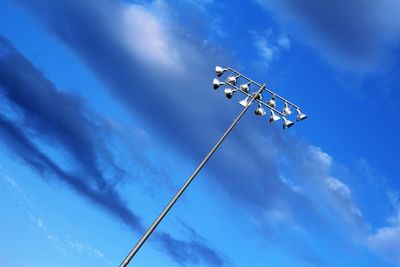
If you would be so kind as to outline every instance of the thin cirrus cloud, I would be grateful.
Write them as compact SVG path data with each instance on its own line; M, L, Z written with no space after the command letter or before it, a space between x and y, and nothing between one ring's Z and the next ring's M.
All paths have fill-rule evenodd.
M105 122L90 111L79 97L58 91L52 83L23 56L4 38L0 36L0 91L8 109L16 112L15 116L0 115L0 140L10 152L25 165L31 168L43 177L57 178L63 184L67 185L81 196L87 199L136 231L143 232L144 228L139 217L131 211L114 187L115 181L108 177L99 165L99 158L119 171L119 167L115 165L101 135L112 133ZM175 260L182 264L189 264L195 262L204 262L212 266L223 266L225 257L202 240L196 239L187 241L176 239L170 235L165 239L166 233L159 233L157 239L162 248ZM79 165L81 175L77 175L75 171L68 171L63 168L63 164L53 159L50 155L46 154L37 143L37 139L52 145L56 144L68 151L73 161ZM178 251L173 253L169 249L169 241L173 241Z
M37 206L37 197L32 195L21 187L14 179L8 176L0 176L0 186L2 182L6 186L0 189L8 189L13 196L19 203L24 210L26 210L32 223L38 227L42 233L47 239L50 244L56 249L65 254L71 251L75 251L80 253L84 253L90 257L94 257L100 260L109 266L113 266L113 264L106 258L104 254L97 249L90 246L79 241L72 239L70 236L66 235L63 236L58 233L52 231L48 226L40 214L39 210Z
M104 191L100 191L93 189L81 178L68 173L63 170L54 162L37 148L37 146L29 139L21 129L3 116L0 119L2 141L13 155L17 156L23 163L44 176L52 174L68 185L81 195L92 201L120 219L132 227L141 229L138 218L125 206L117 193L112 190Z
M400 12L400 4L397 0L369 1L357 0L346 2L332 0L328 1L305 0L299 1L288 0L280 1L270 1L258 0L256 1L268 10L277 12L279 18L287 24L292 31L293 35L297 35L306 43L311 45L332 62L339 65L341 69L354 70L372 70L381 65L383 58L387 58L399 44L400 30L398 13Z
M174 44L175 48L171 48L181 54L183 74L188 74L189 67L195 73L198 84L191 83L189 78L177 72L165 68L163 56L160 60L160 64L153 64L151 68L133 53L131 49L142 51L143 47L137 48L137 44L127 47L127 40L119 34L125 30L118 27L126 27L126 11L144 13L144 9L135 8L108 1L99 2L89 1L80 4L65 2L50 3L43 1L19 1L41 16L39 17L53 33L77 54L81 56L83 60L98 77L103 80L117 97L131 108L135 115L139 113L146 113L146 120L159 129L183 151L190 147L189 155L203 153L204 144L212 143L212 136L203 134L202 128L212 133L220 127L215 126L218 102L215 97L210 97L210 93L199 94L196 92L211 87L206 82L205 67L211 67L214 62L205 60L207 53L204 48L183 38L175 41L173 34L146 35L141 37L140 31L135 31L136 27L130 27L131 37L146 42L148 38L156 38L149 43L159 42L164 45ZM303 146L292 138L282 136L275 128L268 137L257 138L263 134L246 132L239 127L234 141L226 144L225 149L221 151L214 162L229 161L235 168L223 169L213 162L210 164L216 176L229 177L229 183L223 178L217 180L228 192L237 198L244 200L247 205L256 209L273 208L274 199L286 199L282 196L294 197L307 202L304 197L294 193L280 180L276 151L290 152L295 154L303 148L296 150L291 142ZM161 30L168 33L168 28L153 25L157 21L148 10L146 15L142 15L141 25L151 24L151 29ZM274 146L267 152L260 149L260 142L248 141L257 139ZM241 151L241 157L252 159L252 164L246 164L230 151ZM154 106L164 111L160 113L146 112ZM242 175L250 173L248 182L241 179ZM92 10L91 14L82 15L86 9ZM263 170L254 167L263 163ZM220 114L221 118L227 118L226 114ZM312 211L312 204L306 205ZM190 123L191 127L182 127ZM69 24L68 30L63 26ZM198 126L191 124L194 120ZM114 68L119 65L118 71ZM268 179L264 176L268 173ZM311 149L306 146L305 150Z
M92 132L106 133L107 130L102 131L100 126L93 122L97 119L87 110L83 102L77 97L57 91L52 83L45 79L40 71L36 70L33 65L14 49L8 41L1 37L0 42L2 53L0 60L0 86L2 94L11 109L15 110L17 114L16 118L12 120L2 115L1 121L2 127L3 141L30 166L44 175L48 172L55 174L78 192L117 216L130 226L141 229L140 220L126 208L125 204L104 176L97 160L102 156L108 157L106 148L101 144L101 133L93 137ZM66 149L73 158L75 162L82 166L83 171L82 178L66 172L46 154L41 152L37 145L33 142L34 138L39 138L50 144L58 144ZM115 165L112 160L107 160L111 167Z
M208 91L209 85L210 70L218 57L200 44L187 39L166 27L148 10L140 7L108 1L65 2L29 1L18 1L35 13L48 29L76 54L122 103L129 107L135 116L141 116L166 139L192 158L196 158L204 152L204 147L209 147L214 141L213 132L222 132L219 121L229 121L228 114L233 108L226 108L227 112L222 113L218 108L223 103ZM261 231L269 227L272 231L264 235L268 238L279 234L281 229L271 224L272 219L280 220L279 227L283 224L315 233L335 231L339 223L350 233L361 231L366 236L366 222L358 208L345 184L332 174L332 161L328 155L316 147L305 143L292 136L284 136L275 128L271 128L267 137L260 130L248 131L249 122L244 120L226 144L209 164L215 183L235 201L254 217ZM171 50L173 54L150 58L151 65L143 60L143 56L150 52L142 44L148 41L153 47L162 46L158 53ZM322 262L316 252L311 249L307 251L298 249L293 252L295 258L311 262ZM162 34L142 34L135 19L126 19L133 14L138 14L143 18L140 22L143 27L149 23L154 31ZM176 67L170 67L171 59L177 63ZM289 248L294 241L286 240ZM169 236L165 234L164 239L169 241ZM154 112L154 107L163 112ZM225 162L230 164L230 168L226 168ZM129 32L130 36L121 33Z
M140 36L140 32L135 32L136 27L131 27L131 37L146 42L142 37L158 39L168 35L168 41L158 40L164 44L173 43L181 55L185 77L175 70L166 69L162 58L159 64L153 64L151 68L133 53L131 49L137 49L136 45L127 47L126 39L121 37L120 33L125 24L126 14L120 4L107 1L100 2L88 1L78 5L67 2L50 3L39 1L31 1L23 3L37 13L51 31L70 48L75 51L98 77L107 84L114 94L136 114L145 114L145 118L179 148L192 156L204 153L203 148L213 143L213 136L204 133L203 129L207 129L207 133L222 131L216 124L221 119L228 120L228 116L216 110L220 103L210 92L199 94L198 92L210 87L207 77L202 75L211 72L204 67L210 68L215 64L204 59L210 58L204 48L182 38L178 41L173 38L173 34L151 35ZM290 151L295 138L283 137L277 129L273 129L267 138L260 138L261 133L248 133L244 128L237 128L237 135L232 142L227 143L210 164L209 168L213 170L216 180L226 192L255 214L261 211L281 209L284 205L294 217L306 213L320 221L319 213L307 198L292 191L279 179L278 156L276 151ZM141 21L141 25L151 24L153 29L159 30L161 26L154 26L155 19L150 12L141 18L151 18ZM222 168L218 162L230 162L233 168ZM296 203L299 205L277 203L277 199ZM270 151L261 150L262 145L270 145ZM247 164L242 158L251 159L251 164ZM93 11L89 14L81 15L88 9ZM190 77L189 69L197 75ZM190 82L190 78L196 78L197 83ZM295 211L301 206L303 207L301 213ZM155 107L163 112L152 112ZM233 151L241 151L240 157ZM69 25L67 30L63 25ZM168 27L163 30L168 33ZM150 39L150 43L157 42ZM218 119L215 114L220 114ZM256 168L257 165L264 168ZM140 47L139 51L145 48Z

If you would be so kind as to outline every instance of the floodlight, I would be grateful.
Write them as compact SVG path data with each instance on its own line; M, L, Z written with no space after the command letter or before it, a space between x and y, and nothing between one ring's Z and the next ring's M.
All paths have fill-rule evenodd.
M230 99L236 91L237 91L247 96L238 103L244 107L224 133L190 176L162 211L156 218L122 262L118 267L126 267L142 246L155 230L160 223L195 178L211 157L230 133L250 107L254 102L258 102L258 106L254 114L261 116L266 114L266 110L264 110L263 106L267 106L271 114L269 118L270 123L279 120L281 116L283 119L283 128L285 129L294 125L294 123L286 118L286 115L291 114L290 108L297 109L297 121L305 120L307 116L301 112L299 107L286 100L277 94L266 88L266 84L260 85L252 79L248 78L237 71L229 67L227 69L216 65L215 70L218 77L222 76L227 70L231 72L223 82L216 78L213 81L214 90L218 89L221 85L225 85L228 87L224 89L225 96ZM276 109L276 104L275 97L284 102L285 106L282 113ZM268 92L272 97L265 103L261 101L262 97L261 95L264 91ZM250 93L250 84L253 84L259 87L255 93ZM240 77L247 82L237 87L236 85L237 81ZM275 112L279 114L280 116L276 115ZM244 138L249 137L245 135Z
M300 109L297 109L297 113L298 113L297 117L297 121L301 121L306 119L308 117L307 115L302 113Z
M273 110L270 110L271 116L270 114L269 122L271 123L276 121L280 119L281 118L277 115L275 113Z
M247 107L249 104L249 98L251 97L246 97L246 98L240 101L239 100L239 104L243 106L243 107Z
M265 109L260 105L262 104L258 104L258 108L255 110L255 114L261 116L265 115L266 113Z
M231 99L233 95L236 91L236 89L226 88L225 87L224 92L225 94L228 99Z
M222 82L220 81L216 78L214 78L213 81L213 86L214 90L218 89L221 85L225 84L225 82Z
M274 108L276 107L275 97L274 95L270 98L272 99L269 99L266 103L269 107Z
M251 83L250 82L245 84L240 85L240 90L241 90L246 93L249 93L250 89L250 87L249 89Z
M224 68L220 66L216 66L215 69L216 75L219 77L224 74L224 72L228 70L229 69Z
M287 102L285 102L284 105L285 105L282 111L282 114L285 116L290 115L292 113L289 107Z
M227 78L227 82L232 85L236 85L237 79L241 76L239 75L235 76L230 76Z
M294 123L286 118L284 115L283 117L282 117L284 121L283 124L283 129L285 129L289 128L294 125Z

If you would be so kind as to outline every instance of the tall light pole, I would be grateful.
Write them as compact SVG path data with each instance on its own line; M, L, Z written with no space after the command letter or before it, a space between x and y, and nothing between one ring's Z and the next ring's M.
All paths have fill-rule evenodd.
M279 114L283 120L283 129L291 127L294 123L286 117L292 114L291 108L295 108L297 112L297 121L301 121L307 118L307 115L301 112L301 108L296 105L268 89L265 84L260 84L247 77L230 67L225 68L218 66L215 69L217 77L221 77L225 72L230 72L225 81L221 81L214 77L213 84L214 90L218 89L221 85L225 85L228 87L224 89L225 96L230 99L236 91L243 94L247 97L239 102L244 108L211 150L179 190L160 214L136 244L120 265L120 267L126 267L144 243L152 233L193 180L221 144L253 103L253 102L257 102L258 106L254 114L261 116L267 114L263 106L268 108L270 112L269 122L271 123L280 119ZM262 101L262 94L265 90L270 96L269 100L265 102ZM282 111L277 110L277 99L283 102L284 105ZM239 79L246 82L237 87L237 84ZM255 87L257 88L255 92L251 93L251 87Z

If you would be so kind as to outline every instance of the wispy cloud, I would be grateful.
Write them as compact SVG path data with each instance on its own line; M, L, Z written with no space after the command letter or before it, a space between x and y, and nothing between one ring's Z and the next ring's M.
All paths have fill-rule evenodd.
M32 223L35 225L53 247L61 253L66 255L72 252L78 253L82 253L90 257L96 258L102 261L107 266L114 266L106 256L101 251L75 239L67 235L63 235L51 230L43 217L38 214L41 214L37 206L38 199L20 186L16 181L16 180L6 175L0 174L0 181L4 186L4 193L10 193L16 200L20 204L20 208L24 210Z
M157 238L161 240L161 244L166 244L161 248L166 251L173 256L173 258L179 262L180 264L189 266L191 264L206 264L209 266L223 266L227 263L227 259L223 255L221 258L221 253L212 248L202 240L196 237L192 236L188 241L180 240L173 238L170 234L166 233L157 233Z
M127 6L109 1L87 1L78 3L37 1L20 1L37 15L55 36L79 56L84 63L106 84L108 89L136 116L142 116L153 128L149 130L150 134L155 132L164 138L178 150L185 153L189 158L197 158L204 154L204 148L212 145L214 141L213 133L222 132L221 121L230 121L229 112L221 112L222 101L204 88L210 88L209 80L214 63L218 57L212 50L205 49L201 44L192 41L188 34L177 34L173 27L163 26L161 19L144 6ZM257 130L248 131L249 121L243 120L230 140L208 165L217 185L240 207L249 213L267 239L272 231L278 235L282 233L280 226L289 225L304 231L323 232L335 231L340 226L351 232L359 227L363 230L366 222L362 218L362 213L352 197L351 189L344 180L334 174L334 160L320 148L304 142L294 135L284 135L276 128L271 127L268 136ZM185 264L200 262L192 251L171 251L167 245L189 247L202 254L203 260L212 265L222 264L224 258L217 254L210 254L210 247L191 241L174 241L168 233L162 233L159 238L165 244L165 248L177 260ZM284 35L272 40L260 39L258 45L267 60L272 60L276 54L274 47L287 50L290 46L290 39ZM130 18L126 24L126 12L138 13L155 33L160 33L160 37L145 34L141 37L136 20ZM150 41L150 47L161 46L159 58L148 55L150 64L142 60L149 51L139 52L147 49L139 41ZM320 262L317 252L298 249L297 257L310 262ZM283 236L281 242L291 245L293 241ZM162 54L172 46L172 55ZM177 63L172 68L167 67L175 58ZM120 35L121 31L131 32L131 36ZM234 107L225 105L227 111L233 111ZM301 191L295 189L294 185L301 186ZM85 10L91 10L90 15Z
M288 25L294 35L301 38L302 41L309 44L315 48L331 62L340 69L365 71L368 70L373 70L380 66L383 58L387 59L388 54L391 55L399 44L400 31L398 14L400 10L400 4L396 0L370 1L356 0L344 5L337 1L326 1L322 2L314 1L291 1L287 0L283 1L271 1L257 0L262 6L277 13L281 23Z
M41 1L22 1L25 5L35 12L41 14L40 18L61 41L75 52L100 79L106 83L111 92L137 116L145 115L146 121L153 125L154 129L181 151L185 152L192 159L204 154L204 147L209 147L214 141L214 136L204 133L204 128L209 133L222 131L220 121L231 121L227 114L218 110L222 104L218 98L211 94L211 90L204 92L204 88L210 88L209 80L216 56L184 35L177 36L173 29L161 26L161 21L152 15L150 10L137 7L131 10L150 13L142 16L155 24L154 29L163 32L161 45L175 44L173 51L178 51L179 59L177 63L179 71L169 68L163 63L164 57L151 60L160 60L159 64L154 64L150 67L137 55L143 48L133 45L126 49L126 38L117 34L125 24L118 24L124 16L125 7L109 2L87 1L78 5L65 2L52 3ZM352 210L337 192L332 190L326 182L329 177L335 177L332 173L332 159L320 149L300 141L297 136L283 135L277 128L271 128L267 137L260 130L246 131L249 122L243 121L232 138L207 166L213 174L216 183L237 203L253 216L264 229L270 226L271 232L275 229L269 219L273 215L284 224L292 224L299 229L315 231L315 225L325 232L334 226L327 222L330 215L326 209L331 209L336 212L338 221L345 223L348 214L353 214ZM272 40L274 48L285 49L290 48L290 40L285 35L279 36ZM303 194L293 189L291 185L280 177L291 177L292 184L302 185ZM182 261L191 253L173 256ZM271 45L265 40L260 40L260 48ZM129 28L133 37L140 38L136 33L135 27ZM176 242L174 244L197 246L196 244ZM265 47L265 57L272 59L266 47ZM193 77L192 73L196 73L196 83L191 82ZM166 234L162 239L168 241L171 237ZM235 108L231 106L226 108L229 112ZM92 10L89 15L82 10ZM144 36L143 41L154 36ZM258 214L268 214L260 219ZM49 10L45 14L41 13L42 9ZM153 112L155 107L162 112ZM228 161L231 168L225 168ZM235 152L240 151L240 158ZM68 30L63 26L69 24Z
M286 34L281 34L276 36L270 28L269 30L262 32L253 32L254 44L258 51L262 62L260 63L267 67L269 66L271 62L278 59L281 53L285 50L290 49L291 42L289 38Z
M35 144L31 142L25 134L11 122L3 117L0 117L0 122L1 130L0 134L2 143L8 148L8 150L29 167L36 171L41 175L56 178L68 185L78 193L113 215L120 219L128 225L137 229L143 229L137 216L132 213L126 206L116 191L111 189L103 190L94 189L83 179L65 171L58 165L43 153L39 149Z
M130 228L142 233L144 228L139 217L131 211L114 186L116 182L106 174L111 170L104 170L100 163L105 162L112 167L113 172L121 174L122 169L114 163L112 155L107 146L103 135L112 135L112 128L101 118L88 109L79 97L60 91L48 80L4 38L0 38L0 49L5 52L0 55L0 90L7 103L6 107L14 110L14 116L0 115L0 140L10 153L27 166L31 168L43 177L54 179L67 185L77 193L120 220ZM213 266L223 266L223 256L214 251L211 256L212 250L204 243L178 240L166 233L160 233L161 236L169 236L168 240L160 237L159 242L165 248L169 247L169 241L173 240L181 252L187 255L183 263L202 261ZM48 145L57 144L65 149L69 154L71 159L79 169L69 170L60 162L53 158L42 149L41 145L36 142L37 138ZM182 259L174 252L166 250L178 262ZM215 259L220 259L220 265L215 265Z
M0 58L0 90L8 102L10 108L14 110L17 114L14 119L0 115L2 142L26 164L43 175L49 174L54 176L72 187L75 191L119 218L129 225L137 229L141 229L140 221L126 206L124 202L108 180L99 164L99 160L104 160L111 166L115 166L115 170L119 171L103 142L102 135L108 132L107 126L93 113L88 110L81 99L75 96L58 91L51 82L46 79L35 67L12 47L5 39L1 38L0 43L1 49L6 52ZM80 176L64 170L57 162L41 151L38 145L33 140L38 138L49 144L56 144L64 148L70 155L74 163L80 166Z

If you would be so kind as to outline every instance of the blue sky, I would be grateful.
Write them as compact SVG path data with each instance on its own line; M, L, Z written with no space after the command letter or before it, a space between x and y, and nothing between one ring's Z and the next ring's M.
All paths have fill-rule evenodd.
M231 66L298 104L310 116L307 120L283 131L280 123L269 124L266 117L255 117L251 108L133 260L131 266L236 266L270 267L303 266L400 266L400 183L398 179L399 124L400 44L399 3L394 0L372 1L270 1L258 0L246 1L180 0L128 1L95 0L81 1L4 0L0 10L0 265L9 267L64 266L117 266L157 215L241 110L238 95L226 100L221 89L213 91L211 83L216 65Z

